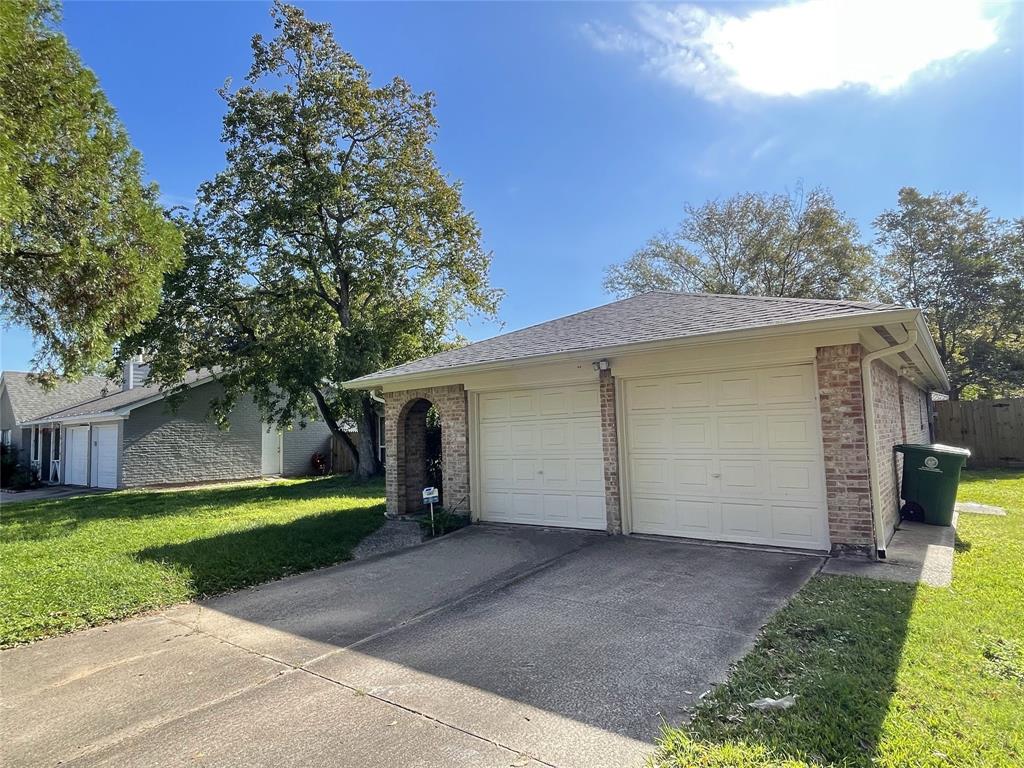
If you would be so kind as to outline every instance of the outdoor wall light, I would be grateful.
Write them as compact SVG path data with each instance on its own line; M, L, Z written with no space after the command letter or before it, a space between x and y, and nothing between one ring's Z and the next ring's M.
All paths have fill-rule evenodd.
M602 359L597 361L593 362L593 367L595 371L600 371L607 370L611 367L607 359Z

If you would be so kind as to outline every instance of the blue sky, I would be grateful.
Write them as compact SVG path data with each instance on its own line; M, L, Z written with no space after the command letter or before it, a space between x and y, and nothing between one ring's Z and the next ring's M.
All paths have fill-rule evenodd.
M783 191L797 184L826 186L867 235L873 216L894 204L899 187L969 192L1000 216L1024 215L1024 11L1014 4L878 3L813 0L790 5L462 4L453 3L303 4L311 17L332 22L337 37L381 82L400 74L417 89L436 92L440 126L436 152L445 172L464 183L464 202L478 216L487 248L493 251L492 283L506 290L499 323L475 322L462 330L474 340L605 302L601 278L606 265L624 259L651 235L678 223L683 205L745 191ZM272 34L267 5L260 3L68 3L62 28L87 65L95 71L168 202L189 203L198 184L223 167L219 137L223 106L215 91L230 76L240 81L249 66L252 33ZM27 332L11 328L2 334L3 368L27 370L33 348Z

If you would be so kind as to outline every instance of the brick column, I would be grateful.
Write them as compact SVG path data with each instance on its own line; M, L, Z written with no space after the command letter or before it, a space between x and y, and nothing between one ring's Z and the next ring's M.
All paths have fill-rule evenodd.
M817 348L817 373L824 458L829 530L833 551L850 550L874 555L874 529L872 516L864 400L861 376L862 347L858 344L849 344Z
M605 496L607 527L608 533L614 535L622 533L622 521L620 497L619 466L615 380L610 369L599 371L599 393L602 439Z

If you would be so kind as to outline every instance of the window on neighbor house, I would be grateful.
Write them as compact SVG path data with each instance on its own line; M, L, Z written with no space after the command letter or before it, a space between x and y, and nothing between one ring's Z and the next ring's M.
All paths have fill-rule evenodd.
M9 447L12 443L12 430L6 429L2 431L2 436L0 436L0 439L2 439L2 444Z

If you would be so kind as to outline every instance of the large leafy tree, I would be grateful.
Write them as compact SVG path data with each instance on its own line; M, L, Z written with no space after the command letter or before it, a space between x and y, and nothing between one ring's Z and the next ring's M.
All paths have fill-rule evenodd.
M911 187L899 191L897 207L881 214L875 222L882 261L882 292L886 299L924 309L941 358L952 382L952 398L1013 396L1024 393L1024 219L1011 222L997 218L966 193L925 195Z
M478 226L461 201L460 187L445 179L431 150L436 124L431 93L418 95L400 78L375 88L367 71L335 42L329 25L310 21L299 9L277 2L272 11L276 32L274 39L252 38L253 62L243 87L223 90L227 108L223 131L228 156L225 170L200 188L198 209L187 225L186 268L167 282L162 311L146 330L123 346L125 354L141 346L154 352L153 377L167 385L181 380L187 368L215 368L225 391L213 408L223 419L242 393L252 393L268 419L285 426L320 414L351 454L361 476L379 469L369 441L375 412L368 395L341 390L342 381L436 351L451 343L454 324L472 312L494 313L500 295L488 285L489 256L481 248ZM359 444L349 439L345 429L347 419L359 424Z
M657 235L625 261L607 269L604 285L608 292L624 297L652 290L661 290L840 299L861 297L873 291L871 250L861 242L856 224L838 210L831 195L821 188L805 193L799 190L792 194L740 194L727 199L684 208L684 219L675 232Z
M74 378L106 361L118 339L139 329L158 309L163 275L181 263L181 236L158 204L156 186L143 184L141 160L94 77L56 29L57 8L45 0L5 0L0 8L0 320L26 326L36 338L37 354L33 364L45 382L54 380L58 373Z

